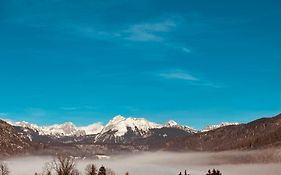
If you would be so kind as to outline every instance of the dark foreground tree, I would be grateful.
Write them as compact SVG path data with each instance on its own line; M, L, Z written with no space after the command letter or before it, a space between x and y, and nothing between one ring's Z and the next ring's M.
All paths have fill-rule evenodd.
M98 174L99 175L106 175L106 170L104 166L103 166L101 167L100 168Z
M0 175L9 175L9 173L8 166L5 164L4 163L0 163Z
M87 166L85 170L86 171L86 175L97 175L97 170L95 165L93 164L91 164Z
M205 175L222 175L222 173L218 170L213 169L212 171L210 170L207 171L209 172Z
M59 155L55 161L54 159L54 169L57 174L58 175L79 175L78 171L75 167L75 161L73 157L66 155Z

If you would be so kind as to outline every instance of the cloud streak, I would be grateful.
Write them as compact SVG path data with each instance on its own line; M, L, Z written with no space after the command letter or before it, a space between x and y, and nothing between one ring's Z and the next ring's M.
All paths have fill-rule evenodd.
M193 75L183 70L178 69L174 70L165 72L159 73L158 76L165 79L178 80L186 81L190 83L190 85L199 86L204 86L214 88L222 88L223 86L217 84L210 81L206 80L203 79Z
M175 27L176 27L176 23L174 21L170 20L167 20L162 22L152 23L136 24L129 27L125 32L128 36L127 35L126 39L134 41L161 41L165 39L159 34L169 32Z
M170 79L176 79L190 81L198 81L200 80L196 77L188 73L181 70L175 70L177 71L172 71L164 73L160 73L159 76L163 78Z

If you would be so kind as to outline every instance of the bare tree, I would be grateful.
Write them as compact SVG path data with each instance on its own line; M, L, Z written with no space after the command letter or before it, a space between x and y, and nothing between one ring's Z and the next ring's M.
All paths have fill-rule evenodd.
M89 166L88 164L85 170L86 172L86 175L97 175L97 170L95 165L93 164L89 164Z
M7 165L3 163L0 163L0 175L9 175L9 171Z
M52 173L53 166L52 163L46 163L43 169L43 173L41 174L46 175L51 175Z
M79 175L79 173L77 169L76 171L75 164L75 159L73 157L66 155L59 155L55 161L54 159L54 169L57 174L58 175Z

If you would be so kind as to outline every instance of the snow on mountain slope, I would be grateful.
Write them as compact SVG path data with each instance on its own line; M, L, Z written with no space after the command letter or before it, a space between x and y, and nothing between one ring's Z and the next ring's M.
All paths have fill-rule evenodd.
M119 115L110 120L104 127L100 122L96 123L86 126L76 127L73 123L69 122L47 126L41 126L23 121L21 122L16 122L6 121L15 126L20 126L25 128L29 128L37 132L41 135L64 136L77 136L92 135L97 134L96 138L115 137L121 137L130 132L140 136L144 136L150 129L171 128L175 128L183 130L190 133L194 133L198 131L188 126L181 125L173 120L168 121L166 124L158 124L147 120L143 118L136 118L132 117L126 118L123 116ZM215 129L225 126L232 125L237 125L240 123L232 123L225 122L215 125L211 125L203 129L202 132L206 132ZM105 135L110 134L107 136Z
M168 134L164 133L160 133L165 131L170 133L169 134L169 135L175 133L192 133L196 132L195 130L191 128L186 126L182 126L173 121L172 120L167 123L163 125L152 122L149 121L143 118L134 118L132 117L126 118L120 115L119 115L110 120L109 122L104 128L97 136L95 139L96 144L97 143L133 143L137 140L141 138L149 138L147 137L153 138L157 140L159 139L159 134L162 135ZM172 130L169 129L174 128L177 130L172 129Z
M128 132L128 128L131 128L132 131L136 131L136 130L145 132L153 128L161 128L162 126L162 125L147 121L146 119L142 118L131 118L133 117L126 118L120 115L119 115L110 120L109 122L103 129L100 134L102 135L103 134L110 131L115 131L114 135L119 137L124 135L124 134Z
M80 130L84 130L87 136L88 135L97 134L101 132L104 127L100 122L96 123L86 126L80 127L79 128Z
M41 134L43 134L43 132L42 128L37 125L29 123L25 121L17 122L13 122L9 121L8 123L14 126L19 126L24 128L28 128L40 133Z
M163 126L163 127L172 128L176 128L184 130L188 132L193 133L197 132L196 130L191 127L187 126L180 125L176 122L174 120L170 120L164 125Z
M77 136L86 134L85 131L78 129L73 123L69 122L64 123L62 124L58 124L47 126L40 126L23 121L24 122L16 122L12 125L19 126L29 128L37 132L41 135L50 135L63 136L67 136L76 135Z
M82 127L78 127L74 125L74 124L70 122L66 122L62 124L58 124L47 126L40 126L23 121L22 122L18 122L12 123L12 125L17 126L23 127L25 128L29 128L37 132L41 135L45 135L62 136L79 136L86 135L95 134L99 133L102 129L103 127L100 123L96 123L88 126Z
M44 128L47 133L47 134L52 135L60 135L71 136L76 135L74 136L86 135L86 132L82 130L81 130L74 125L74 124L70 122L67 122L63 124L49 126Z
M233 125L239 125L239 123L235 122L237 123L223 122L222 123L214 125L210 125L203 129L202 132L206 132L219 128L226 126Z
M164 126L165 127L173 127L178 126L178 123L173 120L169 120Z

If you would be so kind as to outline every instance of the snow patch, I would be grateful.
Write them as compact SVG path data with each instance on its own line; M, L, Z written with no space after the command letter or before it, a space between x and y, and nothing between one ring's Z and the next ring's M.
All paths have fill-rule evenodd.
M236 122L234 123L227 122L223 122L218 124L212 125L210 125L203 129L202 132L206 132L219 128L226 126L234 125L238 125L240 124Z

